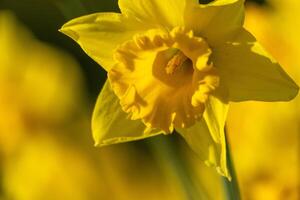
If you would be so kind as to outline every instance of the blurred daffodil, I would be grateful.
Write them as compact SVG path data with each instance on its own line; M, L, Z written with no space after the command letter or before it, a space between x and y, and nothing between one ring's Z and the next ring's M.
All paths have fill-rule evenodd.
M83 103L85 98L82 94L83 88L83 80L77 63L67 54L57 49L36 40L32 34L18 22L12 13L8 11L1 11L0 14L0 108L0 153L7 154L16 149L23 141L25 137L33 136L36 131L46 127L60 129L73 120L81 117L82 111L85 112L85 107L80 108L76 105ZM76 94L73 89L76 89Z
M243 199L256 200L296 200L300 198L299 188L300 184L299 173L299 164L300 113L300 99L299 96L288 104L282 103L275 103L271 105L263 102L248 102L244 104L234 104L229 112L228 127L236 166L237 174L239 178ZM299 42L299 21L294 19L299 15L300 2L296 0L282 1L274 0L270 0L271 9L250 4L247 9L247 15L245 23L246 27L257 35L258 40L269 50L280 63L282 63L286 70L292 74L296 82L300 83L300 73L299 69L300 61L299 55L300 51ZM271 38L269 34L273 32L275 25L278 29ZM239 113L242 109L243 114Z
M72 20L64 25L61 31L72 38L83 48L86 53L102 66L108 73L108 81L102 89L95 108L92 125L95 142L99 146L149 137L162 133L172 133L174 129L180 133L206 164L215 166L222 175L229 176L226 161L226 152L224 128L229 101L259 100L264 101L287 101L295 97L298 91L298 87L288 76L274 59L265 51L251 34L242 27L244 19L244 0L217 0L204 5L195 0L119 0L119 6L122 14L114 13L97 13Z
M118 200L135 200L142 199L151 200L156 199L179 200L186 199L184 191L181 186L180 183L170 165L161 166L156 163L150 163L143 158L139 152L134 153L132 148L124 146L120 148L107 148L103 152L95 154L95 151L88 152L75 145L69 145L52 137L53 132L43 132L34 138L30 138L13 157L4 163L3 172L3 186L7 199L26 200L87 200L105 199Z

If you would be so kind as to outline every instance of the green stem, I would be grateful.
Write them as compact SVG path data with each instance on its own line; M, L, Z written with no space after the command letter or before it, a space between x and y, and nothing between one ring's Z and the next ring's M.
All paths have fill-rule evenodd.
M237 177L235 171L232 155L231 154L229 142L228 143L226 128L225 129L226 147L227 162L227 166L230 174L231 174L231 180L230 182L227 178L223 178L224 186L226 191L227 199L228 200L239 200L241 199L240 194L240 192Z
M83 5L80 0L58 0L60 1L55 1L55 3L54 3L56 6L64 16L66 19L67 20L73 19L73 18L81 16L87 14L87 11Z
M173 138L162 136L158 137L156 137L149 140L149 146L157 159L164 164L168 165L171 169L176 175L185 191L186 197L186 199L191 200L197 200L208 199L207 197L203 191L198 191L192 179L192 175L186 162L182 156L178 146L176 145L176 141L173 140Z

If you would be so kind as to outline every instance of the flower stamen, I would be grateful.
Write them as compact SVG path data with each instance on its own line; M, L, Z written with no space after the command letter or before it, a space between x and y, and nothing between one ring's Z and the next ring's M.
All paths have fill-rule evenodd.
M165 69L167 74L169 75L173 74L176 70L177 69L188 59L188 57L184 55L181 51L179 51L169 60Z

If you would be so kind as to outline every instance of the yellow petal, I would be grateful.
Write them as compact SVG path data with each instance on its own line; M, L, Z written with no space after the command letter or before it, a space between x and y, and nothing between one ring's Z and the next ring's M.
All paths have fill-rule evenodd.
M196 123L192 127L181 129L176 129L184 138L189 145L205 163L209 166L214 166L220 174L229 178L231 178L227 168L226 153L226 146L224 129L227 112L228 108L228 104L222 102L217 98L211 96L207 102L206 109L202 118Z
M210 133L214 141L220 145L219 165L217 169L220 173L228 177L230 177L230 175L227 169L226 150L226 146L225 133L224 131L229 105L226 97L222 97L222 99L220 94L217 94L218 97L214 96L211 95L205 105L205 111L203 116L204 120L206 123Z
M146 25L136 21L133 19L129 19L125 17L120 14L114 13L97 13L73 19L67 23L59 30L70 37L78 43L87 54L99 64L107 71L114 65L113 54L114 49L120 44L125 41L131 38L135 34L147 29Z
M214 64L219 70L221 78L227 85L231 101L257 100L262 101L286 101L290 100L296 96L299 88L274 59L267 53L264 50L252 35L245 30L242 30L236 39L214 49L213 60Z
M141 139L152 136L157 135L160 133L148 128L140 121L138 120L132 120L128 119L127 114L122 110L118 99L110 88L110 83L106 82L99 96L93 113L92 122L92 128L95 145L100 146L117 143L126 142Z
M214 46L221 42L226 40L231 37L235 35L238 30L242 27L244 20L244 0L215 0L208 4L202 5L194 5L190 4L190 8L187 8L188 12L185 16L185 26L189 29L194 30L196 35L199 35L205 38L207 38L208 42L211 46Z
M176 26L184 26L184 16L187 7L191 4L195 4L198 0L119 0L119 6L122 13L133 18L137 18L142 21L149 23L155 26L161 26L167 28L172 28Z

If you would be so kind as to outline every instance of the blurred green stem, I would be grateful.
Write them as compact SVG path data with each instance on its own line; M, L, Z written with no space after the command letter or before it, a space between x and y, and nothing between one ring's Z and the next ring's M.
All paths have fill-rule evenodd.
M230 182L227 178L223 178L224 186L227 197L227 200L239 200L241 199L240 194L239 187L236 174L235 171L233 160L230 149L230 145L227 137L228 135L225 127L226 148L227 162L227 164L229 172L231 175L231 180Z
M56 0L58 1L54 1L54 3L56 6L64 16L66 19L67 20L73 19L73 18L81 16L87 14L87 11L83 5L80 0Z
M208 199L204 191L198 191L198 190L193 181L191 172L188 167L186 161L182 156L182 154L179 150L179 146L176 145L176 141L169 137L160 136L160 137L153 138L149 141L149 145L156 158L160 163L162 165L166 165L171 168L171 169L177 177L181 184L184 189L186 195L186 199L191 200L199 200Z

